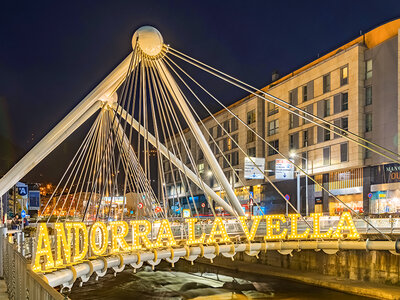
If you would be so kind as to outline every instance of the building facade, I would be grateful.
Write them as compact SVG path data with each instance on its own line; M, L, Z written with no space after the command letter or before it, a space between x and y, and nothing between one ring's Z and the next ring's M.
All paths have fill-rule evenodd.
M383 25L369 32L263 88L266 92L337 126L399 154L400 104L400 19ZM318 120L306 120L287 111L260 97L250 95L229 106L230 110L271 145L287 156L294 154L295 162L310 174L318 182L356 211L366 214L400 213L400 166L386 158L363 148L342 136L340 131L331 131L315 124ZM274 149L268 146L229 112L224 110L202 121L204 125L203 132L241 203L246 211L252 210L248 190L252 193L254 201L266 212L282 212L285 206L284 200L265 179L244 179L244 155L241 148L250 156L264 158L266 173L284 194L288 194L292 202L296 203L297 193L295 180L277 181L274 172L276 159L283 158ZM343 205L310 181L306 188L304 175L301 179L301 211L328 213L333 216L345 209ZM219 184L209 173L210 168L190 131L185 131L185 138L196 161L197 173L216 191L220 190ZM165 163L166 183L170 196L178 194L182 196L188 192L176 177L172 184L174 170ZM200 195L201 190L193 185L193 194ZM228 131L237 144L225 134L224 129ZM187 164L190 158L183 158ZM223 130L216 122L222 124Z

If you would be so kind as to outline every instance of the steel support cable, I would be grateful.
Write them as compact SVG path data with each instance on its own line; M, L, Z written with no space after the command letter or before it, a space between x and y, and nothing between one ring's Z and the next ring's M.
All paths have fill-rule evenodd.
M81 170L82 163L84 162L83 167L87 164L86 163L88 156L88 151L91 147L95 134L92 134L92 135L88 140L85 146L82 150L79 158L74 168L71 172L69 177L66 182L64 188L59 197L59 201L60 200L69 182L70 178L72 178L72 180L67 191L64 202L62 203L61 212L65 211L64 210L65 205L67 202L70 195L70 193L74 185L76 177L78 176L79 170ZM56 221L57 222L59 221L61 214L58 214ZM67 219L68 213L65 216L65 220ZM74 174L73 178L72 174ZM71 198L71 202L72 204L72 200Z
M158 161L162 166L162 160L161 155L158 150L159 148L159 144L158 146L159 141L158 128L157 122L155 114L155 110L152 96L151 98L151 104L153 119L153 123L155 123L156 144L157 146ZM181 182L184 188L186 198L190 211L192 211L191 208L190 202L187 196L186 189L187 191L186 187L187 179L186 172L184 172L185 182L183 179L182 172L179 172ZM156 94L156 89L157 89L155 80L154 79L153 74L150 75L147 68L147 70L147 76L151 79L155 94ZM178 145L177 149L179 155L179 159L183 162L181 152L181 150ZM192 196L192 200L195 208L195 211L198 215L198 212L195 204L193 199L194 199L192 194L190 190L190 195ZM147 60L146 65L146 67L151 69L152 65ZM162 168L161 165L160 168Z
M163 135L163 137L166 142L168 141L170 136L169 130L168 123L166 119L166 109L164 112L164 108L162 105L162 101L166 101L163 96L162 94L161 96L162 90L161 92L162 87L158 85L158 83L156 79L155 80L154 68L149 69L151 70L152 79L154 83L153 85L155 89L156 93L156 101L161 128ZM171 177L174 176L174 165L173 167L171 160L170 153L168 150L167 155L168 156L167 160L169 164L171 173ZM166 183L163 187L164 191L166 195L166 202L168 202L168 194L166 188ZM164 175L163 173L163 180L166 181ZM158 141L155 142L158 144ZM175 190L176 192L176 188L175 186ZM165 123L165 128L164 126Z
M77 199L74 213L73 220L75 220L76 215L80 201L82 194L84 188L87 184L86 180L89 181L94 165L98 151L96 151L96 149L98 150L100 140L101 128L104 116L104 108L101 109L100 115L99 126L95 134L96 134L95 140L92 144L93 152L91 156L90 164L91 165L86 168L83 180L79 194L78 199ZM72 206L72 201L71 204Z
M180 138L183 142L183 144L188 155L189 155L189 159L192 167L195 172L195 174L199 179L200 187L207 196L209 196L206 191L204 184L198 171L194 158L182 132L183 132L182 128L180 128L179 135L180 133ZM169 96L167 87L166 87L164 82L160 79L156 71L154 73L157 81L160 87L161 92L164 97L169 99L161 103L167 104L164 103L172 103ZM216 216L213 206L209 199L207 197L207 201L210 205L213 215ZM176 121L177 117L175 113L174 123L175 121L176 125L176 126L180 126L178 121ZM172 113L171 109L168 105L168 110ZM157 68L152 68L155 70ZM153 62L153 67L154 67L154 63ZM163 113L164 117L165 113ZM183 162L182 160L182 164L183 166ZM164 109L167 110L167 108Z
M151 105L154 131L156 139L157 158L159 174L159 178L161 179L161 186L160 186L162 193L162 198L163 202L164 212L167 212L166 204L167 202L167 196L165 192L166 192L164 188L166 186L165 181L165 179L163 161L161 154L159 150L159 144L160 138L159 134L157 121L153 99L150 100ZM147 76L151 79L153 88L154 90L155 98L158 98L159 96L156 84L150 70L150 75L147 69Z
M299 166L295 163L289 160L284 154L274 147L262 137L253 129L250 127L242 120L238 117L228 108L210 93L200 84L175 63L169 59L182 72L202 89L209 95L227 111L234 117L242 123L247 129L252 131L259 138L266 144L283 157L290 161L292 165L296 167L313 182L320 187L331 196L336 200L341 203L354 214L368 224L384 237L389 240L391 240L391 238L382 232L344 202L334 195L327 189L320 184L305 171ZM288 201L287 201L283 194L279 190L279 193L293 209L293 205ZM269 178L262 172L270 184L274 186L277 191L278 190ZM250 156L249 158L259 171L261 172ZM302 215L302 219L308 224L304 218ZM203 107L207 108L203 104Z
M191 152L183 135L182 134L183 131L181 127L178 132L179 132L181 140L185 142L183 144L184 146L186 151L189 156L189 159L193 169L197 177L200 178L199 183L200 181L201 188L206 195L209 196L207 193L200 175L198 172L197 166ZM170 103L173 101L167 100L166 99L167 98L169 99L168 89L166 88L165 83L161 80L157 74L157 72L153 72L156 76L155 77L158 83L162 94L165 99L160 105L163 103L167 106L166 103ZM216 216L215 211L210 201L207 196L207 201L210 205L213 215ZM163 109L162 114L165 119L166 111L165 113ZM171 109L168 105L168 110L169 110L171 114ZM174 121L177 122L175 119L174 117ZM179 121L178 123L177 127L179 125ZM154 67L154 63L153 61L153 65ZM157 68L153 68L154 70ZM167 108L164 109L167 110ZM170 133L169 136L171 136Z
M88 159L86 159L85 164L81 169L85 171L84 172L80 172L80 175L75 190L74 188L74 193L67 212L66 217L64 222L66 222L71 210L73 202L76 201L77 192L79 188L83 186L89 166L90 162L92 161L94 150L97 139L97 132L95 132L94 135L94 141L91 142L88 154ZM83 181L81 184L82 177L83 175ZM99 118L102 113L102 111L99 115Z
M386 155L366 145L362 144L351 138L346 135L348 134L353 136L368 144L378 148L397 157L400 157L400 154L392 151L391 150L372 142L350 131L342 129L338 126L308 112L283 100L263 91L258 89L235 78L210 66L195 59L172 48L168 48L173 52L168 52L173 55L213 75L238 87L250 93L255 96L268 101L286 110L291 113L296 115L318 126L322 126L322 125L313 121L313 118L318 119L317 120L338 130L338 132L335 131L325 127L322 128L327 129L332 132L332 131L348 140L353 141L359 144L360 146L372 151L391 160L392 162L400 163L400 161ZM288 106L301 112L306 115L312 118L308 119L304 116L289 109L271 100L261 96L256 93L260 93L266 96L282 103ZM249 90L231 81L231 79L235 81L254 90L254 91ZM216 72L220 74L229 78L229 79L224 78L214 72ZM345 132L347 134L338 134L341 132ZM212 71L205 69L207 68L211 69ZM171 59L167 56L164 56L169 59ZM194 60L193 62L189 60L188 59Z
M119 99L117 103L123 107L125 106L126 94L126 84L128 79L131 75L131 73L132 67L136 57L137 56L133 55L132 56L125 78L126 78L123 85L122 89L122 93L123 97L121 97L121 102ZM85 209L82 221L84 221L86 216L87 210L92 198L93 191L92 190L89 199L88 204ZM101 193L98 208L99 210L101 206L102 196L103 196ZM108 135L107 140L110 138L111 132L110 130ZM105 153L102 153L102 157L101 162L102 160L103 162ZM96 177L96 182L99 175L100 168L97 173L98 173ZM116 115L114 115L113 123L114 123ZM136 52L134 48L134 53ZM96 219L97 217L97 212L96 214Z
M60 180L49 199L45 206L43 210L39 215L37 220L36 225L41 217L42 217L44 210L45 212L49 204L53 198L56 192L59 188L65 177L73 165L73 169L76 165L76 163L80 156L83 148L86 145L87 141L90 137L93 132L94 131L98 121L98 116L95 121L86 135L80 146L71 161ZM53 208L51 213L46 222L47 224L52 214L53 216L54 209L55 208ZM55 206L56 207L57 203Z

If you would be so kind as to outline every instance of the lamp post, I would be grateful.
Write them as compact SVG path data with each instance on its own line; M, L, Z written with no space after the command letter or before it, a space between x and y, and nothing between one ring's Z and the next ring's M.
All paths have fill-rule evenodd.
M301 201L300 194L300 170L297 170L297 209L299 212L300 214L300 205ZM306 165L305 170L305 171L308 175L308 152L306 152L306 157L300 156L299 156L293 151L291 151L289 156L293 159L297 157L298 157L304 160ZM308 178L307 174L305 178L306 192L306 198L305 205L306 215L307 217L309 212L308 197Z

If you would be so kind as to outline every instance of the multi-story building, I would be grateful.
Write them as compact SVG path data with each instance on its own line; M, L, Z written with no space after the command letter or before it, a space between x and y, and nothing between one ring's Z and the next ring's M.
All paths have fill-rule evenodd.
M400 129L400 18L383 25L369 32L266 86L262 90L318 117L399 154L400 142L398 136ZM305 169L320 183L352 208L360 212L376 214L400 212L400 165L392 163L389 159L367 150L355 143L323 127L290 113L266 100L254 95L250 95L229 106L230 110L267 141L285 155L296 152L295 161ZM243 176L244 160L245 156L238 148L244 149L249 156L265 158L267 171L270 179L278 186L283 193L291 196L291 201L296 202L296 181L277 181L274 176L275 160L282 157L238 121L225 109L213 115L240 145L233 143L212 117L202 120L209 133L203 132L210 142L211 147L243 206L247 209L249 200L247 190L251 190L257 203L268 211L281 210L284 206L284 201L266 180L246 180ZM307 204L309 211L321 211L332 214L340 213L344 206L315 185L309 184ZM209 174L209 168L190 131L186 131L185 136L195 157L198 171L207 183L217 191L221 188ZM302 212L306 206L304 177L301 183ZM229 163L224 160L222 152L238 174L239 178L234 175ZM167 175L167 184L171 185L171 177ZM194 188L196 194L200 194L200 189ZM214 144L213 138L219 147Z

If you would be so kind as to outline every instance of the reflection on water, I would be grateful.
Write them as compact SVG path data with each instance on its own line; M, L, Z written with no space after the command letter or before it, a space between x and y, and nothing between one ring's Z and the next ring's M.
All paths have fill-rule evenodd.
M113 300L122 299L150 299L154 300L169 299L240 299L336 299L347 300L366 299L368 298L346 294L295 282L262 275L254 275L225 270L199 264L192 266L185 261L181 261L172 269L166 264L160 264L154 272L148 266L135 274L131 268L119 273L115 278L112 274L108 274L96 281L92 279L81 287L76 285L69 296L72 300L79 299Z

